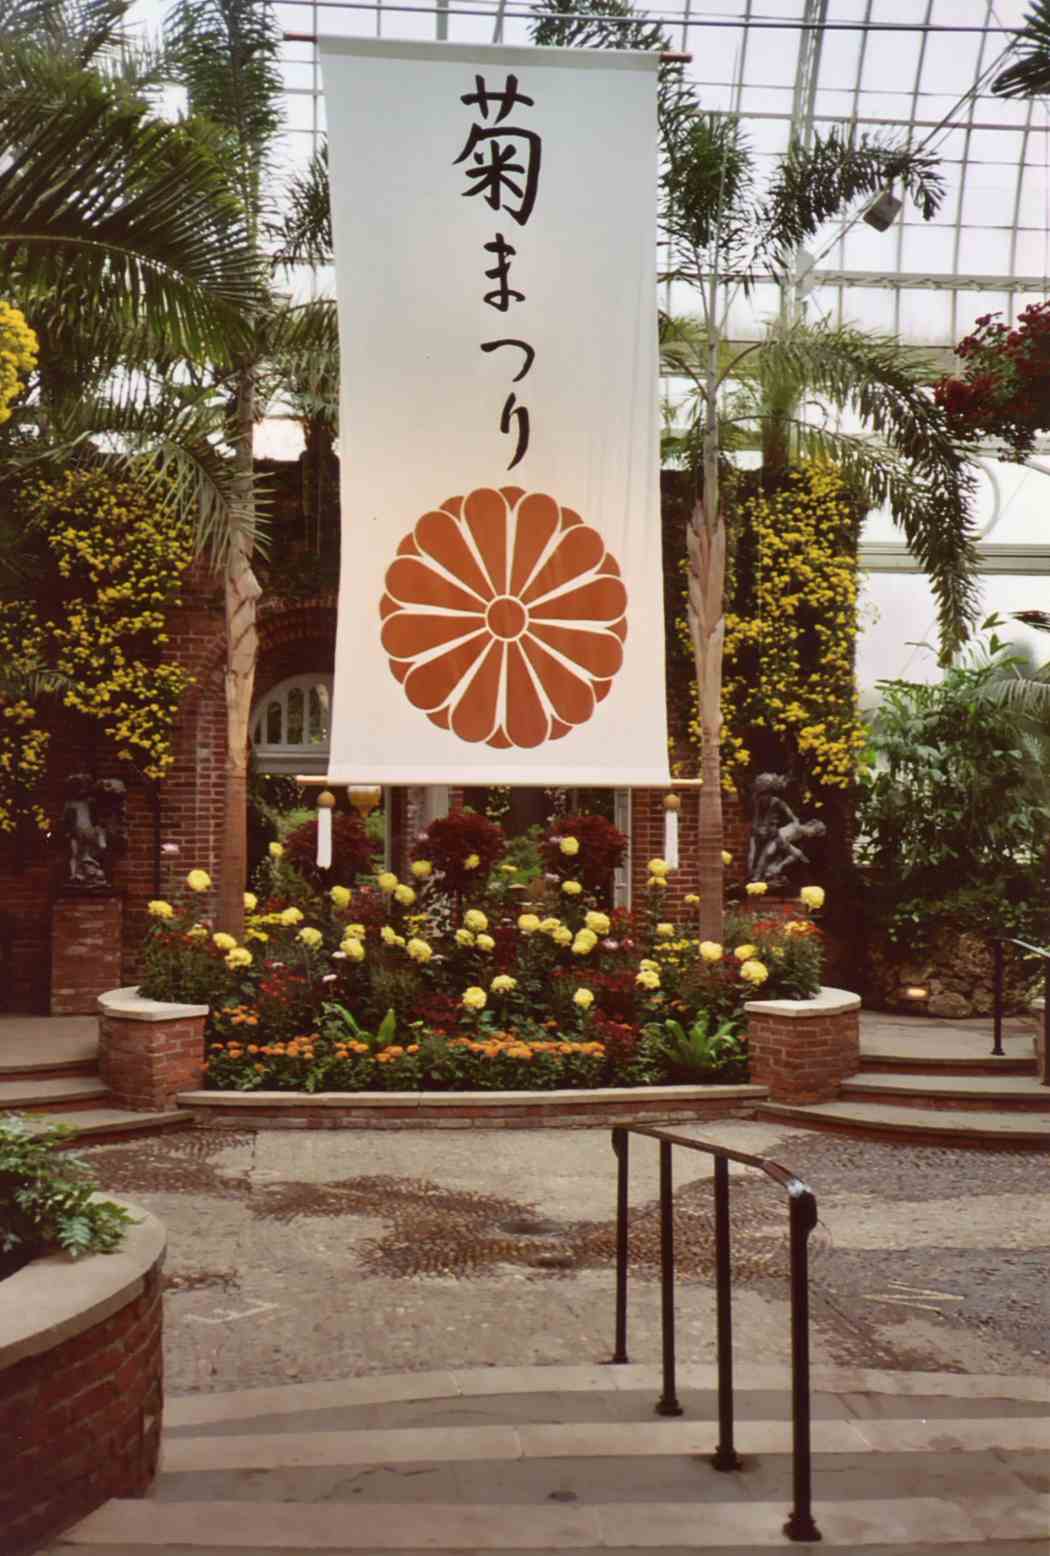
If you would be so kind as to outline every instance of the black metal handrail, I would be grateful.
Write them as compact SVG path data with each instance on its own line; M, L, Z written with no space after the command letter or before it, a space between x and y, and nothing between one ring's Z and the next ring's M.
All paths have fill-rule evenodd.
M1002 1041L1003 1023L1005 945L1010 944L1020 948L1031 956L1040 957L1044 962L1044 987L1042 1084L1050 1087L1050 949L1033 945L1014 937L998 936L993 938L993 975L994 993L993 1016L993 1043L992 1056L1001 1057L1005 1055Z
M612 1128L612 1145L617 1157L617 1244L614 1364L627 1364L628 1199L629 1134L648 1136L659 1141L661 1272L662 1393L654 1409L661 1415L677 1416L683 1413L676 1391L674 1283L674 1242L671 1151L674 1145L714 1156L717 1346L719 1439L711 1460L714 1469L727 1472L742 1467L734 1443L729 1192L729 1161L757 1168L787 1191L789 1207L793 1452L793 1507L782 1530L793 1541L814 1541L822 1539L812 1517L811 1415L809 1363L809 1293L807 1240L817 1221L816 1198L808 1187L780 1163L657 1129L632 1125L617 1125Z

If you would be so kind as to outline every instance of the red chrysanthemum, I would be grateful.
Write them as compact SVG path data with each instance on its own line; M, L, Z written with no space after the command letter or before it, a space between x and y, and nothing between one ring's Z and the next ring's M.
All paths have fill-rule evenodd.
M470 742L484 742L496 748L534 748L585 723L608 692L623 659L627 596L618 567L598 532L546 494L505 488L476 490L424 514L402 542L385 578L386 590L381 603L382 639L393 672L411 702L435 724Z

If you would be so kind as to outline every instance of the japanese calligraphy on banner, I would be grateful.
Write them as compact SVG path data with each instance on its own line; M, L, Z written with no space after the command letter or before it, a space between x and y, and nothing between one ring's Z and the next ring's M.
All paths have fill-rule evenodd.
M330 773L333 780L396 784L660 785L668 783L663 639L655 257L657 157L655 55L322 38L342 363L341 445L343 536Z

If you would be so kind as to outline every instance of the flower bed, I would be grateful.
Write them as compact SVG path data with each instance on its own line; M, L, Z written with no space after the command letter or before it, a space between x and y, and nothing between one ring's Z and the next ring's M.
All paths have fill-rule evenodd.
M820 888L806 888L797 918L762 917L759 892L749 899L760 911L729 915L726 945L697 941L693 902L687 920L665 919L661 903L670 869L660 858L650 861L649 903L635 914L603 908L595 882L607 876L626 840L598 817L561 818L542 849L547 872L522 895L499 828L468 811L434 823L419 839L406 881L387 871L361 884L318 889L274 845L255 892L246 895L246 924L240 940L164 901L153 902L142 996L210 1006L204 1086L214 1090L305 1093L557 1091L686 1083L732 1084L747 1080L745 1004L756 996L804 1000L820 986L820 933L806 910L821 905ZM202 893L211 885L203 871L190 871L187 886Z

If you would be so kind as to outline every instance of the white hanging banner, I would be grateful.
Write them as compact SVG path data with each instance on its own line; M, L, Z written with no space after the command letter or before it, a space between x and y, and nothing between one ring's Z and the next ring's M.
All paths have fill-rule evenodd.
M661 786L668 783L663 635L655 253L657 166L655 54L321 38L328 134L342 369L341 446L343 541L329 777L338 782Z

